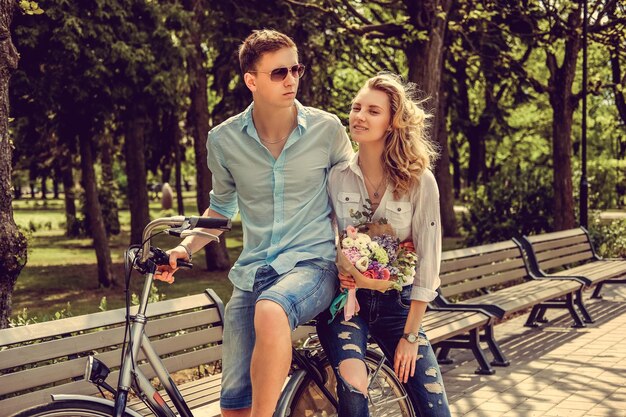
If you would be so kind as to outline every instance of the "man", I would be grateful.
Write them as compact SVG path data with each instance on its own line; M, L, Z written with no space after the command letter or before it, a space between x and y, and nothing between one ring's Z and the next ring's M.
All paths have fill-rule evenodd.
M212 129L208 136L208 164L213 176L210 207L203 216L232 218L240 211L244 235L243 251L228 275L235 288L225 311L221 408L224 417L270 417L274 411L291 362L291 330L328 308L337 288L334 236L329 215L331 211L326 190L327 175L332 166L352 157L353 152L345 130L337 117L317 109L302 106L295 98L305 66L298 63L298 48L288 36L272 30L260 30L252 33L239 48L239 59L244 81L253 95L253 103L244 111ZM162 272L161 279L172 283L175 259L186 259L208 242L204 237L195 236L186 239L170 252L171 269Z

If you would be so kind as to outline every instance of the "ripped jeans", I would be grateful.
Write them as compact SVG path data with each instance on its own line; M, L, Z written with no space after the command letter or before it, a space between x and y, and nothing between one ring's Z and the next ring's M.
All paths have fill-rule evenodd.
M392 291L385 293L362 289L357 290L357 296L360 306L360 313L348 322L344 321L343 312L339 313L329 325L330 314L325 312L318 316L317 330L323 347L337 376L338 385L337 389L339 400L339 417L369 417L368 399L355 388L349 386L339 374L339 365L343 360L354 358L363 360L366 349L368 333L374 338L392 365L396 347L403 333L409 310L411 286L406 286L402 292ZM420 417L450 417L449 407L439 367L433 350L423 330L419 329L418 356L415 373L404 386L416 412Z

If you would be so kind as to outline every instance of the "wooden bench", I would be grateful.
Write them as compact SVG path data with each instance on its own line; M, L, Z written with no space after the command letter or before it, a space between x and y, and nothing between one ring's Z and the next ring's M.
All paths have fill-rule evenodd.
M496 319L501 319L533 307L525 325L533 327L537 326L539 312L551 308L568 309L576 327L583 327L584 323L575 307L586 311L582 302L582 281L573 277L559 277L555 279L538 277L534 278L529 275L522 248L514 241L497 243L443 252L440 274L441 284L438 297L434 301L436 305L450 309L476 308L488 313L491 318L479 340L486 342L494 358L492 365L504 366L508 364L495 339L493 328ZM448 351L443 348L438 355L439 359L446 360Z
M490 315L479 309L452 309L432 307L425 314L422 325L434 350L446 352L440 363L449 363L453 362L448 358L448 352L452 349L470 349L479 365L476 372L480 374L491 374L495 373L486 358L480 346L480 331L490 323Z
M50 402L52 394L79 394L100 396L98 388L83 379L87 357L93 354L110 368L117 369L120 364L120 351L123 338L126 312L124 308L115 310L0 330L0 406L6 416L26 408ZM178 386L191 409L200 411L203 416L219 416L219 397L221 386L221 368L218 362L221 358L223 304L213 290L208 289L202 294L152 303L148 306L147 315L150 320L145 329L169 372L193 369L199 378ZM435 349L467 348L473 351L484 373L493 373L479 345L478 331L489 323L490 316L479 309L456 309L437 308L427 311L423 326ZM128 403L131 408L143 415L153 415L143 402L135 398ZM292 340L300 340L316 330L311 326L300 326L293 332ZM114 387L117 383L118 371L112 371L106 382ZM147 363L140 368L148 378L154 377L154 373ZM171 402L165 392L160 392L171 407ZM131 308L132 315L137 308ZM210 369L200 369L210 365Z
M584 227L574 229L525 237L518 239L529 255L530 267L530 274L534 277L548 277L575 276L582 280L586 286L595 288L591 298L601 298L600 292L604 284L626 283L626 258L608 259L601 258L596 252L588 232Z
M126 309L115 310L0 330L0 414L6 416L29 407L50 402L52 394L71 394L100 395L96 386L84 380L83 375L88 356L94 354L110 368L119 368L121 343L124 338L124 329ZM201 294L152 303L148 306L147 315L150 319L146 327L146 332L170 373L195 368L202 378L178 386L191 409L209 405L218 401L220 391L221 375L215 363L221 356L223 304L212 289ZM128 404L142 414L150 414L141 401L135 400ZM114 370L107 379L108 384L117 387L118 372ZM147 363L139 366L148 378L154 377L154 373ZM143 352L139 359L144 359Z

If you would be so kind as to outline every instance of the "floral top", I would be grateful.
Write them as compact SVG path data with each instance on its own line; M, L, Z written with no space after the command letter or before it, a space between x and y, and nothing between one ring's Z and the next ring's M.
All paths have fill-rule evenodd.
M399 199L395 199L391 188L387 187L373 216L372 221L385 217L401 241L412 240L418 259L413 282L405 282L405 285L412 284L411 300L431 302L436 296L436 290L440 285L439 271L441 259L441 234L438 186L431 170L426 170L421 176L419 184ZM329 176L328 189L339 229L344 230L347 226L357 224L356 220L350 216L350 211L362 211L368 197L362 173L358 163L358 153L350 161L338 164L332 168Z

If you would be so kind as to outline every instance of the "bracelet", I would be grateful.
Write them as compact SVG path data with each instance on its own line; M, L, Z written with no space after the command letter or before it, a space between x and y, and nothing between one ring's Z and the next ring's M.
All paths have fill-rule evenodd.
M192 253L188 247L184 244L182 243L177 246L177 247L181 247L186 251L188 256L188 260L191 261L192 259Z

